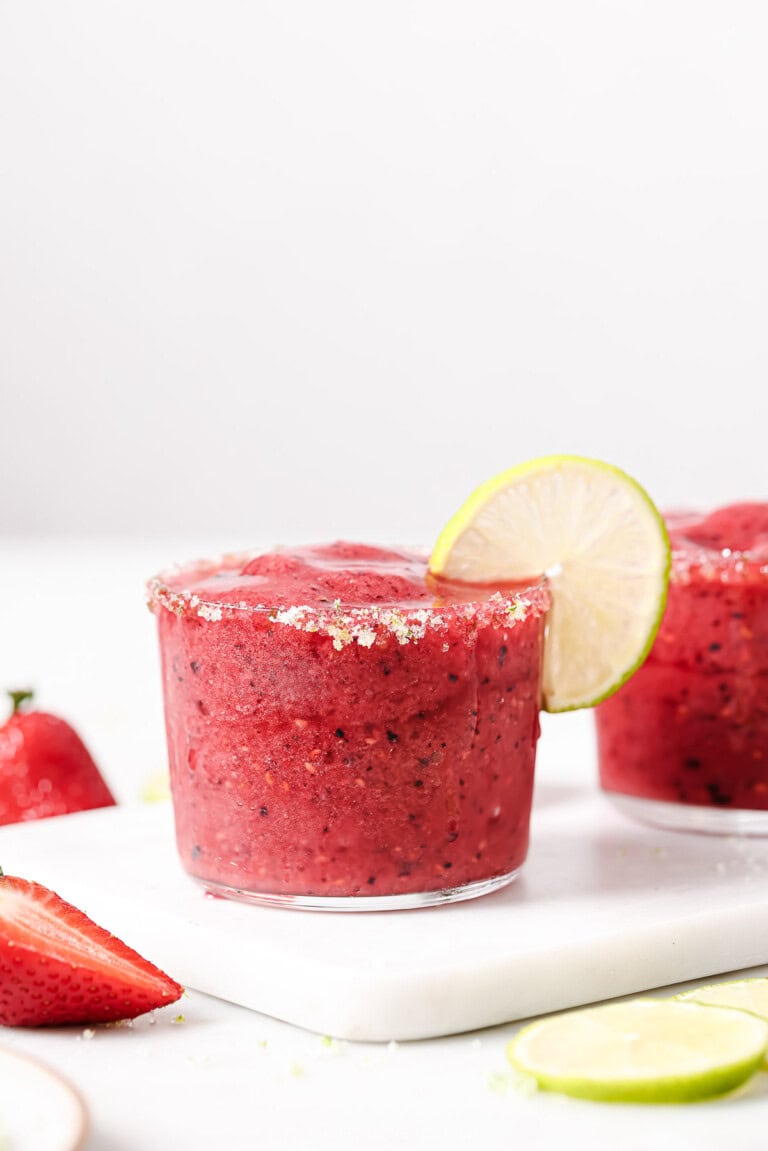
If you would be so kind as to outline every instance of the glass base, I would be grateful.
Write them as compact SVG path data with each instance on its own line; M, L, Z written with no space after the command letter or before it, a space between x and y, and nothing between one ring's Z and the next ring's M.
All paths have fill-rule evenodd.
M241 889L196 878L210 895L266 906L317 911L363 912L405 910L431 907L476 898L493 892L510 884L520 872L519 868L504 874L454 888L403 894L372 896L319 896L260 893Z
M639 821L661 829L717 835L768 836L768 811L764 810L723 808L684 804L629 796L614 792L605 791L605 795L622 814Z

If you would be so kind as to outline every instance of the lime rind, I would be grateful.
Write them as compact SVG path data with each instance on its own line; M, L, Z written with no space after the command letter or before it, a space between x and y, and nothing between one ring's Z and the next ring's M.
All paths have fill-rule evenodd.
M539 1089L600 1102L659 1104L690 1103L727 1094L744 1085L764 1064L768 1042L768 1024L758 1016L738 1009L671 1000L639 999L550 1016L525 1026L507 1046L507 1058L517 1072L535 1077Z
M662 516L644 488L617 466L578 455L551 455L515 466L480 485L448 523L434 546L429 568L436 574L470 582L509 582L546 576L554 599L548 625L542 682L543 708L554 713L595 706L618 690L645 660L657 634L665 608L671 560L669 537Z
M634 1081L598 1082L589 1078L563 1078L539 1072L534 1075L539 1090L568 1095L573 1097L596 1102L668 1105L699 1102L729 1094L746 1084L763 1065L764 1055L759 1055L731 1064L710 1075L700 1075L686 1080L671 1076L649 1081ZM519 1071L524 1070L510 1057L514 1068Z

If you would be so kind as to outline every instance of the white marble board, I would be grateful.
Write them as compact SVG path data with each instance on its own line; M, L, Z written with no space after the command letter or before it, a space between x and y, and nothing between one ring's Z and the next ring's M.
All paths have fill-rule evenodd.
M321 1033L352 1040L406 1040L466 1031L568 1007L768 963L768 841L661 832L627 821L593 788L548 786L537 789L530 856L517 883L504 891L472 901L421 911L340 914L269 909L212 898L184 874L176 858L170 808L168 804L125 806L0 828L0 861L7 874L20 874L49 885L188 986Z

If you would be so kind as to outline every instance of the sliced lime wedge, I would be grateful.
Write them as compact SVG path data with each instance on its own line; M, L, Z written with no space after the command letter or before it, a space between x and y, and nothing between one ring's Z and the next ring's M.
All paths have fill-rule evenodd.
M551 712L595 705L618 688L643 661L653 641L665 607L670 559L669 541L663 519L644 489L623 471L602 461L558 454L519 465L484 483L464 504L440 534L429 562L435 576L471 583L504 584L546 575L552 592L542 682L543 706Z
M534 1077L541 1089L594 1100L618 1102L669 1103L693 1101L727 1093L747 1081L762 1065L768 1045L768 1023L745 1011L671 999L667 1000L638 999L546 1017L522 1029L507 1047L508 1060L516 1070Z

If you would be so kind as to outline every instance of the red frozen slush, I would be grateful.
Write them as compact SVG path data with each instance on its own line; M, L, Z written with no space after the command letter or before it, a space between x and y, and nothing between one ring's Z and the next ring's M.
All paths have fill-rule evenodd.
M666 516L674 554L667 606L657 638L645 663L619 692L596 709L601 782L605 790L632 797L731 810L768 810L768 503L737 503L706 515L680 514Z
M542 587L501 591L438 586L428 581L426 559L414 553L352 544L336 544L190 565L150 582L150 602L158 617L173 800L179 853L186 869L212 889L270 900L318 905L350 897L400 897L405 906L432 892L431 902L474 893L470 885L500 886L511 879L526 857L538 722L541 654L549 593Z

